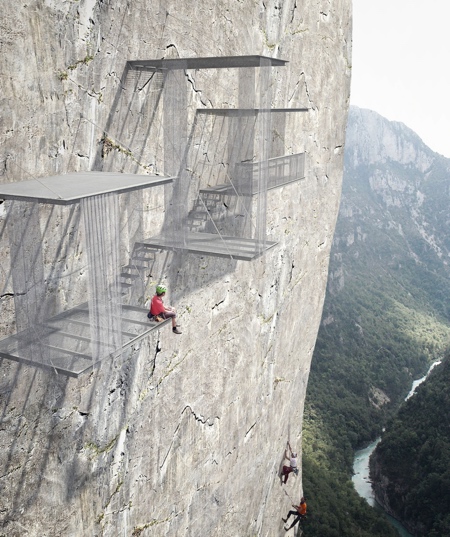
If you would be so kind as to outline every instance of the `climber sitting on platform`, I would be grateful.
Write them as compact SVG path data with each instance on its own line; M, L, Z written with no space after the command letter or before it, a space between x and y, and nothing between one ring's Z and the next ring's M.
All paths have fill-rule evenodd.
M167 288L159 284L156 288L156 293L153 297L151 301L149 314L147 315L149 319L157 322L163 320L171 318L172 322L172 329L173 333L178 334L182 333L178 328L176 320L176 311L174 307L164 305L163 301Z

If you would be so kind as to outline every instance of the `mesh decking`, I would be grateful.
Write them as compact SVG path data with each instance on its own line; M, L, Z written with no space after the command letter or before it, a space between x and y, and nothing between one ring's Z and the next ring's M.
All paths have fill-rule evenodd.
M92 338L91 318L88 304L86 303L59 314L0 341L0 356L17 362L44 368L69 376L77 377L81 374L91 370L96 363L103 359L116 353L120 353L123 349L145 337L150 331L163 326L171 321L166 321L158 324L149 322L146 318L147 309L125 305L121 306L121 327L116 338L120 337L122 342L120 347L113 347L106 345L102 348L100 343L105 343L105 339L101 342ZM93 359L96 354L98 359Z
M260 255L275 242L266 243L267 190L301 179L304 174L304 155L279 157L283 160L271 159L272 114L282 115L291 112L306 111L305 108L272 110L272 68L285 66L286 61L260 56L244 56L155 60L138 60L128 62L128 69L137 72L161 72L164 78L163 90L164 172L176 176L171 203L166 209L166 224L159 234L145 239L143 243L156 248L164 248L250 260ZM234 108L198 108L191 122L187 100L189 76L187 70L207 70L219 86L225 75L229 88L238 92L229 99L238 105Z
M126 347L166 323L157 324L148 320L144 302L142 281L146 270L145 261L139 261L127 253L136 252L134 245L124 245L119 230L119 197L128 191L171 183L171 178L93 172L88 174L76 174L12 184L0 185L0 197L8 199L6 220L10 253L10 266L8 274L14 293L16 333L0 341L0 356L22 363L37 366L75 377L88 370L105 357L119 353ZM50 241L47 234L56 223L62 235Z
M249 261L253 260L258 255L255 251L255 241L252 239L225 236L218 233L194 232L188 232L186 236L189 252L196 254L231 258L236 260ZM177 248L177 243L171 242L170 238L163 236L154 236L141 242L142 246L147 247L174 250ZM275 241L266 241L265 249L268 250L277 244Z
M259 67L262 60L273 66L283 66L287 63L285 60L257 55L248 55L246 56L223 56L196 58L150 59L152 60L136 60L127 62L131 69L138 70L147 70L152 71L164 69L170 70L201 69L231 69L240 68Z
M260 56L244 56L140 61L128 62L122 94L132 98L117 97L119 124L108 124L108 135L118 140L102 139L112 154L102 162L103 169L114 169L116 164L124 165L124 153L110 148L136 143L140 146L133 152L134 162L146 160L145 170L154 170L155 176L108 172L84 172L0 185L0 198L7 199L7 231L10 253L9 281L14 293L16 333L0 341L0 357L53 370L66 375L78 376L106 357L114 355L162 325L148 321L143 303L148 269L146 256L151 249L168 249L249 261L261 255L277 243L266 238L267 191L304 178L304 153L278 156L272 154L273 119L279 134L283 131L286 114L306 109L272 109L271 81L273 68L282 67L286 61ZM194 84L188 70L211 70L210 79L205 87L213 88L226 76L226 90L233 89L233 108L198 107L187 97ZM164 215L157 219L153 236L145 236L143 212L133 213L133 209L144 206L143 188L164 187ZM62 222L59 242L45 236L52 229L57 229ZM126 234L120 224L125 210L128 229ZM212 95L203 98L212 105Z
M0 184L0 199L13 199L21 201L25 201L64 205L71 204L85 198L111 192L120 193L167 184L173 181L174 177L141 175L106 172L89 172L78 172L12 183Z

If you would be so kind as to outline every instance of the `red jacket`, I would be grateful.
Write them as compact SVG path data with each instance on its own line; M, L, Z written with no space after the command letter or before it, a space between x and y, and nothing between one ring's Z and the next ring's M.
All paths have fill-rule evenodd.
M154 295L151 301L150 310L150 314L155 316L165 312L165 308L161 297L157 295Z

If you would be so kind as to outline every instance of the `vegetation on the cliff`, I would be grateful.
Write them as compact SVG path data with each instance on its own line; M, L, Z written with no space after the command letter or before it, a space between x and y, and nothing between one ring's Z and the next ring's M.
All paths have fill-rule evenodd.
M401 407L398 413L388 424L381 442L377 447L371 460L371 472L377 483L387 483L382 492L386 495L390 507L399 518L406 521L417 537L441 537L450 533L450 354L439 367L433 370L426 382L418 388L414 396Z
M321 326L312 362L306 402L303 438L303 483L311 514L307 531L308 537L353 537L357 535L375 537L395 535L382 516L357 495L351 483L354 450L374 440L408 393L412 380L424 374L431 360L442 356L450 341L450 271L442 252L449 251L450 221L442 217L444 208L449 206L450 188L441 188L449 174L446 159L438 157L424 174L422 162L406 165L384 158L370 164L355 158L362 144L375 144L379 133L371 132L372 139L353 133L354 146L347 146L342 200L330 262L330 277ZM432 161L434 154L423 145L418 149ZM357 129L351 111L348 130ZM401 148L403 141L399 140L396 145Z

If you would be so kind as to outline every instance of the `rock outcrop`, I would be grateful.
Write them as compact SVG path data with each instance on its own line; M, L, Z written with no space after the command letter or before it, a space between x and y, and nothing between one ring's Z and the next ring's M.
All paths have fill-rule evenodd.
M409 252L407 259L429 271L432 265L434 270L445 274L450 254L450 243L448 236L447 202L450 189L448 184L449 160L429 149L413 131L401 123L389 121L373 111L351 106L347 128L345 166L349 179L344 188L338 225L334 239L337 249L331 271L329 291L334 294L341 290L345 282L346 273L342 250L349 252L355 261L362 253L367 261L364 244L369 239L377 246L372 250L382 252L373 256L371 263L388 262L391 267L402 268L401 253L405 245Z
M141 113L129 118L122 98L128 90L121 79L127 60L160 58L259 54L289 60L287 68L275 70L273 106L310 109L287 122L291 152L307 152L306 179L269 192L267 212L267 235L279 244L253 263L179 253L161 253L148 276L148 294L160 279L168 284L170 301L177 306L184 335L175 337L166 326L78 380L3 359L0 384L1 536L198 536L273 536L281 529L281 519L291 502L281 489L278 473L287 439L300 450L304 396L325 293L330 249L339 205L351 62L351 0L300 2L164 2L84 0L74 1L32 0L26 3L10 3L3 7L0 66L2 71L0 173L2 183L80 170L107 169L144 173L155 168L151 146L142 148L149 95L139 94ZM0 207L1 336L15 331L13 299L4 214ZM69 304L84 285L78 250L60 254L59 301ZM189 108L200 99L212 99L217 108L230 99L228 85L213 87L207 79L190 78ZM61 229L67 224L62 215L49 208L39 222L47 247L56 250ZM143 216L146 228L158 226L164 220L163 187L146 197ZM301 476L288 482L290 496L297 500L302 493ZM105 146L105 134L118 143Z

